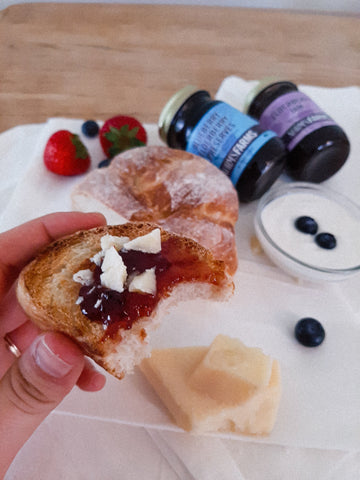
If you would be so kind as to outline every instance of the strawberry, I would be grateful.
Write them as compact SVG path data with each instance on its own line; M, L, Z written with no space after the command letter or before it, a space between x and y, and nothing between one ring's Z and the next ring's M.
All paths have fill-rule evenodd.
M86 172L90 165L90 157L88 152L78 135L72 133L66 130L60 130L55 133L49 138L44 151L44 163L48 170L59 175L70 176L80 174Z
M111 118L106 121L100 130L100 139L101 145L106 156L110 158L125 150L146 145L147 141L147 134L142 124L136 118L120 115Z

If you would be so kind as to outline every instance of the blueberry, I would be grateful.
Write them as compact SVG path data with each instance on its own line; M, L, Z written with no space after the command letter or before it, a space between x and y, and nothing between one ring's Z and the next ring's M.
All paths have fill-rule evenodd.
M105 159L100 162L99 161L98 168L102 168L107 167L110 165L112 158L107 158Z
M315 319L310 317L306 317L298 321L295 327L295 336L298 341L303 345L309 347L315 347L320 345L323 341L325 337L325 331L323 327L319 321Z
M83 134L87 137L92 138L97 136L99 132L99 128L98 124L94 121L93 120L89 120L85 122L82 125L81 129Z
M308 216L301 216L296 219L295 223L295 227L300 231L304 233L313 235L317 233L318 227L317 222L312 218Z
M336 247L336 239L334 235L330 233L324 232L317 235L316 234L315 241L319 247L326 249L332 249Z

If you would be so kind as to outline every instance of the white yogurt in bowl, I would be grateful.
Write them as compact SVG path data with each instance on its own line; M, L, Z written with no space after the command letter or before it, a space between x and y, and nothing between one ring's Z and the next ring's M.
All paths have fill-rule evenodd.
M266 254L271 258L273 262L293 276L316 281L341 280L360 272L360 208L344 196L318 185L301 182L296 182L271 190L260 200L255 219L255 227L257 236ZM329 249L320 247L315 240L315 235L304 233L296 228L295 221L301 216L308 216L315 220L318 226L317 234L326 232L335 236L336 242L335 248Z

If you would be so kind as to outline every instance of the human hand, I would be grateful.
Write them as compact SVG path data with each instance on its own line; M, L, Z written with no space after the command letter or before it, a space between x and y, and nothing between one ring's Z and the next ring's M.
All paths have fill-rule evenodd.
M26 316L17 301L15 283L21 270L45 245L58 238L81 229L87 229L107 223L101 214L69 213L58 213L47 215L0 234L0 413L0 437L2 441L0 461L0 478L3 478L13 459L22 446L48 414L54 409L76 384L82 389L88 391L98 391L105 385L105 377L94 369L89 360L85 358L77 345L64 335L53 332L42 333ZM11 343L15 345L13 353L9 350L5 338L11 339ZM16 359L16 346L21 355Z

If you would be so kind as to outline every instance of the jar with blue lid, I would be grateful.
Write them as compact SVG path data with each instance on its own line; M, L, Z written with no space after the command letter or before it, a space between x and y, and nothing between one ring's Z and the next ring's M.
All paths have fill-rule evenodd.
M277 179L283 170L286 158L286 151L283 143L273 131L262 129L257 121L226 103L218 100L213 100L208 92L192 86L186 86L169 99L159 117L159 134L163 141L170 147L184 150L202 157L208 160L225 173L230 178L238 193L240 202L249 202L260 198L271 186Z

